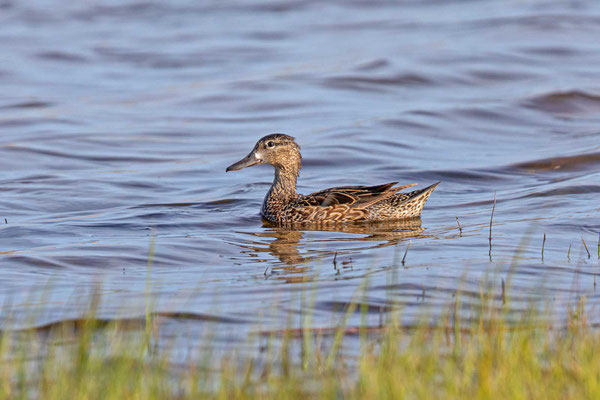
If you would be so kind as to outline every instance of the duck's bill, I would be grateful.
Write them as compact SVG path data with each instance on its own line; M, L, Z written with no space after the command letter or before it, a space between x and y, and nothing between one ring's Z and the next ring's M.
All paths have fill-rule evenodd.
M261 160L255 156L254 152L253 152L241 160L233 164L226 168L226 172L240 170L244 168L259 164L263 161Z

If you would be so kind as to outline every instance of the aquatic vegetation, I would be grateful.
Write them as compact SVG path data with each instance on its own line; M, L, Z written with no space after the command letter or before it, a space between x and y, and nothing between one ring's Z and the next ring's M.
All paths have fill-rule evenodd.
M585 309L585 298L581 298L561 323L551 322L537 306L517 313L510 311L510 301L485 295L482 290L481 303L467 324L454 318L460 305L460 296L434 323L425 314L421 322L410 325L400 323L401 309L390 312L380 326L348 326L346 316L361 311L361 302L351 300L344 315L335 328L312 328L310 315L304 315L301 328L254 332L267 342L257 350L256 358L236 359L236 350L217 356L210 341L195 344L201 348L200 356L184 361L174 361L168 344L158 344L157 335L161 329L160 321L149 313L145 319L108 322L95 317L95 299L91 304L86 318L19 332L4 330L0 342L0 399L41 397L45 399L210 398L408 398L524 398L569 399L600 398L600 365L596 357L600 348L600 332L588 325ZM342 357L338 351L342 341L355 341L360 348L355 358Z

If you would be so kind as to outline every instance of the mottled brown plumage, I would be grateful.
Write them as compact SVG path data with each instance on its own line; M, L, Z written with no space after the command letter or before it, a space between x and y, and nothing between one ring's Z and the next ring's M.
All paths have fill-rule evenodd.
M261 138L250 153L243 159L228 167L225 171L232 171L259 164L269 164L275 167L275 176L273 184L266 196L261 211L262 217L269 221L282 224L287 223L331 223L361 221L385 221L405 219L419 216L426 201L439 182L426 188L405 193L397 193L401 190L417 184L410 184L397 187L393 187L397 182L374 186L356 186L336 187L306 195L296 194L296 184L301 166L300 148L291 136L277 133Z

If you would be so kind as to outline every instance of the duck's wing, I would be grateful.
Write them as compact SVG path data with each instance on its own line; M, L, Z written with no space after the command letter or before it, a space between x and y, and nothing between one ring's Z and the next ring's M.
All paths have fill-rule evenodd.
M363 209L371 205L390 197L403 189L417 185L415 184L410 184L397 187L392 187L399 182L392 182L386 184L374 186L354 186L336 187L327 189L304 196L302 200L305 204L313 206L327 207L339 205L345 205L350 207Z

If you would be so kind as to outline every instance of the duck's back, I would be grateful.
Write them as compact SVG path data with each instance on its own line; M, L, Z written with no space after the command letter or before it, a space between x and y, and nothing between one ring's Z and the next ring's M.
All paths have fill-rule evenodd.
M331 223L359 221L385 221L403 219L419 216L426 201L438 183L423 189L401 194L396 192L415 184L393 187L398 182L393 182L375 186L349 186L332 188L306 195L302 195L293 201L285 205L279 205L278 210L266 211L271 207L265 202L263 216L273 222L284 222Z

